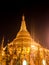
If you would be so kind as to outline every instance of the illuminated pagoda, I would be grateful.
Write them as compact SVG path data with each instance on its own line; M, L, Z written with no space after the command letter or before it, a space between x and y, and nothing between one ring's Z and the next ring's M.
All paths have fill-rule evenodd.
M0 65L49 65L49 50L44 48L38 43L33 40L35 39L32 39L26 27L25 19L24 14L22 17L22 21L21 26L19 32L18 32L16 37L12 42L8 43L5 47L3 46L4 40L4 39L3 37L2 43L0 49Z

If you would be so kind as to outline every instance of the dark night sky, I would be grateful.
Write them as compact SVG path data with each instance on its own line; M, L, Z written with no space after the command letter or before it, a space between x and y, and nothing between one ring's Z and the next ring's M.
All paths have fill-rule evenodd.
M24 13L27 25L27 28L30 33L32 36L33 38L33 31L34 29L35 36L34 37L36 41L38 41L38 39L41 44L42 45L47 48L49 48L49 35L48 37L49 33L49 6L47 4L39 3L40 4L33 3L31 4L27 3L29 4L22 2L21 4L20 2L10 3L9 2L5 4L1 3L4 4L0 6L0 44L3 36L5 37L5 44L3 45L6 45L9 39L9 42L13 40L14 39L16 35L19 30L21 23L21 17L23 14Z

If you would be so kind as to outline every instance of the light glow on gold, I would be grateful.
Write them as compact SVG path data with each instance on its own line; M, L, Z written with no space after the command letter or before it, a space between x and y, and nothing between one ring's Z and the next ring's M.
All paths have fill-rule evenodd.
M23 60L23 65L27 65L27 64L26 60Z
M44 65L46 65L46 60L44 59L43 58L42 63Z

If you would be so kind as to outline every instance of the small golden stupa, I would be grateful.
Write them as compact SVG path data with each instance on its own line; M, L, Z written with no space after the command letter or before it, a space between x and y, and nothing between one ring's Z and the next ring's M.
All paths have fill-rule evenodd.
M0 50L0 52L3 52L0 54L0 65L49 65L49 58L48 58L49 57L49 50L42 47L40 44L34 41L34 39L31 38L31 35L29 33L26 27L25 18L24 15L22 16L22 23L21 23L21 26L19 32L17 33L16 38L13 41L7 44L5 47L3 47L3 43L2 44L1 47L2 49ZM3 41L2 42L3 42ZM3 64L4 63L4 64Z

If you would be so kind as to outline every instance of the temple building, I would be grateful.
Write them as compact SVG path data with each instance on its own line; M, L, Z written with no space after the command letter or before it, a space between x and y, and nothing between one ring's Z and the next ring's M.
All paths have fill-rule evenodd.
M38 43L33 39L32 39L30 34L29 33L27 29L24 15L23 14L22 19L21 26L19 32L17 34L15 39L13 39L13 41L9 43L4 47L3 45L4 41L4 39L3 37L2 43L0 49L0 65L49 65L49 50L45 48Z

